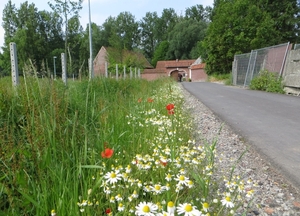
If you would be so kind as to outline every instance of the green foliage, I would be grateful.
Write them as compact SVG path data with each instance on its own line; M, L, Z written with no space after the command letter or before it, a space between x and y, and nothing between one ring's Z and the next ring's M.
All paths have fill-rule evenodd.
M29 77L25 77L17 87L13 88L6 79L0 79L0 135L1 139L0 186L0 215L48 215L55 212L59 215L104 215L108 208L116 215L131 215L130 211L143 202L159 203L166 210L166 202L172 201L177 206L184 203L191 203L200 211L223 215L232 215L231 211L239 211L239 207L246 202L250 203L248 191L238 189L252 188L253 184L232 175L228 176L221 176L218 183L214 176L217 138L211 143L201 143L196 145L192 132L191 118L185 110L180 88L170 79L163 79L150 82L138 79L119 80L102 78L72 82L66 87L63 82ZM108 148L114 151L110 157L103 157L103 151ZM231 200L232 206L225 208L221 202ZM116 184L108 181L118 176ZM125 208L124 213L119 208L121 202ZM203 209L204 200L209 209ZM132 197L133 193L139 197ZM122 200L116 200L120 196ZM156 192L157 188L162 190Z
M145 17L143 17L139 24L139 25L141 29L140 33L141 37L141 45L143 48L144 54L147 59L151 59L153 57L155 49L159 41L157 40L159 35L157 35L157 33L158 17L157 12L150 13L152 12L147 12Z
M265 47L287 42L295 36L298 31L295 24L299 18L297 16L299 9L295 4L296 0L290 1L266 1L262 0L254 3L250 0L239 0L235 1L218 1L213 11L212 23L209 26L206 37L203 44L207 52L206 65L206 70L208 74L217 73L221 74L230 72L234 55L238 53L247 53L254 49ZM287 11L285 5L288 5L295 8L291 11ZM284 15L280 19L278 14ZM273 8L271 11L269 7Z
M48 215L52 208L60 209L62 215L76 215L78 211L77 204L79 196L87 191L87 184L91 183L92 176L97 174L95 170L84 170L79 167L83 164L97 164L95 159L104 148L103 143L108 141L111 146L120 151L132 142L132 137L121 136L129 130L125 118L133 102L144 94L153 92L160 84L148 85L146 81L125 80L121 81L96 79L91 82L70 82L68 88L60 81L51 81L47 79L37 80L31 78L21 79L21 85L17 87L16 91L12 88L10 79L1 79L0 96L0 128L1 146L0 183L1 197L5 192L4 203L6 207L0 209L0 213L7 215Z
M169 35L169 47L167 55L168 60L169 59L188 59L197 58L200 56L191 56L191 52L193 49L197 44L197 42L203 40L205 35L205 31L207 27L206 23L202 21L198 21L193 19L188 19L177 23L172 30Z
M167 58L167 54L169 47L169 43L168 41L164 41L162 42L161 42L155 51L154 54L151 64L154 66L156 66L157 62L161 60L168 60Z
M282 78L278 78L278 74L276 73L269 72L268 70L262 70L264 71L260 71L259 75L255 77L252 79L249 87L253 90L258 90L270 92L281 93L285 93L283 89Z

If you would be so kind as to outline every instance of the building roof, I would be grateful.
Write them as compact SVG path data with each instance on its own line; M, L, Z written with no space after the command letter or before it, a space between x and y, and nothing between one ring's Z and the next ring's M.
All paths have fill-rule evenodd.
M206 64L204 63L200 63L202 64L196 64L191 66L191 68L192 70L197 69L204 69Z
M158 61L156 67L157 68L173 68L184 67L188 67L194 63L196 61L194 60L169 60L165 61Z
M115 48L111 47L106 47L102 46L99 52L103 49L105 50L107 54L106 58L111 58L116 62L121 63L132 62L130 63L134 62L141 65L144 68L153 68L153 67L141 52L126 50L121 50L121 51ZM95 57L95 59L94 62L96 59Z

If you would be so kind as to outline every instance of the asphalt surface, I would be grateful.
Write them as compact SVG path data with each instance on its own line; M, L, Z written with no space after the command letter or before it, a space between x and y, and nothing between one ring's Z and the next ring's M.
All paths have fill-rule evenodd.
M238 134L244 138L248 144L252 145L260 155L264 156L266 160L270 162L281 174L297 188L300 189L300 97L294 96L256 91L214 83L202 82L182 82L183 87L197 98L215 114Z

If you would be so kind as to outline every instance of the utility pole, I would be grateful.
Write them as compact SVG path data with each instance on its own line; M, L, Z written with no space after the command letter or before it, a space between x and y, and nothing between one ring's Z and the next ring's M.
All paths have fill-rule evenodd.
M90 80L94 77L93 64L92 48L92 35L91 20L91 13L90 4L90 0L88 0L89 10L89 42L90 56L89 61L90 59L90 68L89 66L90 71L89 73L90 77L89 75Z

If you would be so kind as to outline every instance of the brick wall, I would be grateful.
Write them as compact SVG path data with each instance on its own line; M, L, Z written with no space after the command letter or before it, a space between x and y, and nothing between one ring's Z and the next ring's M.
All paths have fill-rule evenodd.
M145 79L150 81L153 80L164 77L167 77L167 75L163 73L142 73L141 76L141 78Z
M196 81L206 81L207 79L207 75L204 69L195 69L191 71L191 78L193 82Z

